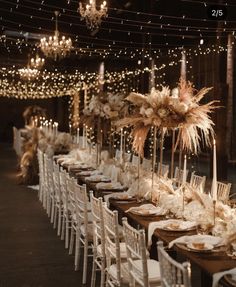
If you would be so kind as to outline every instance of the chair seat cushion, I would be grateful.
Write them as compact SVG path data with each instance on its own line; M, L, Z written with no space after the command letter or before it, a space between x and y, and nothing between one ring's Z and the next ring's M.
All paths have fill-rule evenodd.
M130 280L129 273L128 263L126 261L125 263L121 263L121 282L122 284L126 284L128 285ZM107 273L110 274L108 275L114 279L112 280L118 280L117 275L117 266L116 264L111 264L107 269Z
M92 224L88 224L87 227L87 232L86 234L86 229L84 223L82 226L81 224L80 230L82 234L84 237L87 236L89 241L93 241L93 226Z
M160 282L161 280L160 269L160 265L158 261L152 259L148 259L147 262L148 274L149 282L152 283ZM137 274L143 274L141 273L142 267L142 261L140 260L136 260L133 262L136 270Z
M120 245L120 255L121 259L123 259L127 258L126 246L124 242L121 242ZM102 249L101 245L102 244L98 245L97 250L99 256L101 256L102 252L101 247ZM113 249L112 252L114 255L115 253L115 248L111 248Z

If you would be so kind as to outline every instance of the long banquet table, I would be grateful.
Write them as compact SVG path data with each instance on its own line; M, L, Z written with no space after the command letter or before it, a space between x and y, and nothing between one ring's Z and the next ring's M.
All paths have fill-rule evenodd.
M225 250L220 250L216 252L202 253L198 253L190 251L183 246L175 244L173 247L174 251L180 254L192 263L193 263L199 267L201 271L201 287L212 287L212 278L213 274L219 272L231 269L236 267L236 260L231 258L225 254ZM131 224L139 228L144 228L147 233L148 227L150 222L157 221L164 219L163 216L142 216L131 213L130 212L126 213L125 211L131 207L136 206L143 204L144 203L130 202L123 202L112 199L110 199L110 208L118 210L120 219L125 216L126 216ZM156 251L156 242L160 239L166 244L180 236L187 235L191 235L196 234L196 230L185 232L179 232L167 231L156 229L154 233L152 238L151 255L157 258ZM223 286L231 287L236 285L231 285L228 279L222 278L220 282Z
M236 260L232 259L226 255L225 251L221 250L208 253L198 253L190 251L183 246L175 244L173 247L173 251L183 256L192 263L199 267L201 271L201 287L212 287L212 278L213 274L219 272L231 269L236 267ZM166 218L163 216L149 216L145 217L128 212L127 214L126 212L130 207L139 206L145 202L139 203L137 201L127 202L121 201L110 198L110 208L118 211L120 224L122 217L127 217L130 223L135 227L140 228L144 228L147 233L149 224L149 223L161 220ZM152 258L157 259L156 242L160 239L166 244L179 237L185 235L191 235L196 234L196 230L189 231L185 232L164 231L156 228L152 237L152 245L150 249ZM85 176L80 175L79 172L82 169L72 169L69 171L72 176L76 178L80 184L87 184L87 190L93 190L96 197L104 195L123 190L111 190L97 189L96 186L97 182L90 182L86 181ZM222 286L229 287L236 286L232 284L227 278L223 277L220 281Z

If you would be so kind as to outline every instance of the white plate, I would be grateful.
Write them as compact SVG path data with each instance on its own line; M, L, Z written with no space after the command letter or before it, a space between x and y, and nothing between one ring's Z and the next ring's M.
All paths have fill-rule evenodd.
M193 243L188 243L187 246L191 251L200 252L208 252L212 250L213 250L214 246L212 244L199 242L191 242ZM202 248L199 246L202 244L204 244L204 247Z
M167 220L169 221L165 224L162 225L164 226L160 229L171 231L185 231L192 230L196 228L196 226L195 222L194 222L179 220L175 219L177 220L172 219L174 220Z
M189 242L187 243L197 242L201 242L206 244L210 244L214 246L218 245L222 243L222 238L215 236L209 235L205 235L201 234L203 235L193 235L190 237L189 238Z
M145 208L140 208L142 207L135 209L131 209L130 212L135 214L143 216L160 215L164 215L165 212L164 211L162 208L153 206L153 207L149 209Z

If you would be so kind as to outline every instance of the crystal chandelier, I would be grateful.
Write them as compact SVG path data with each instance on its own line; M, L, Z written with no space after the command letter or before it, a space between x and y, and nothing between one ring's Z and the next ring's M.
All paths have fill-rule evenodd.
M70 52L72 48L72 42L70 38L66 39L65 36L59 37L58 24L58 20L57 20L59 13L58 11L55 11L56 20L56 24L54 36L50 36L47 40L45 37L40 40L40 47L43 53L48 57L54 58L54 59L66 57Z
M44 65L45 64L45 60L44 58L40 58L37 54L36 57L37 58L31 58L30 65L32 67L36 69L41 69Z
M81 2L79 4L79 9L78 9L82 19L85 19L87 27L92 30L98 29L101 24L102 20L102 18L106 18L107 16L107 10L106 1L103 2L100 7L100 10L97 10L96 5L96 0L89 0L89 4L87 4L85 8L83 6Z
M28 65L27 68L18 69L19 74L21 79L25 80L30 81L36 78L39 74L40 73L39 70L35 69L31 69Z

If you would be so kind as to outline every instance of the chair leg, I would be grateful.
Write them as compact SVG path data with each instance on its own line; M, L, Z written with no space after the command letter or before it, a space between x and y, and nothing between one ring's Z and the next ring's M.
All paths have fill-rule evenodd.
M84 253L83 268L83 276L82 283L85 284L86 284L87 278L87 269L88 253L88 241L86 238L84 246Z
M58 215L58 226L57 235L60 236L61 234L61 223L62 219L61 221L62 217L62 210L61 206L59 206Z
M65 232L65 248L67 249L69 246L69 232L70 226L69 217L67 213L65 220L65 229L66 227Z
M105 286L105 258L102 258L101 261L101 280L100 285L101 287Z
M91 283L91 287L95 287L96 277L96 260L95 262L96 258L96 254L94 251L93 256L92 272Z
M65 236L65 217L63 213L62 227L61 232L61 240L64 240Z
M51 215L50 221L53 225L54 218L55 206L53 198L51 201L51 212L50 216Z
M77 227L76 233L76 237L75 252L75 271L79 270L80 264L79 265L80 261L81 245L80 236L80 232Z
M53 224L53 228L56 229L57 223L57 213L59 212L57 206L55 206L54 209L54 215Z
M74 242L74 234L75 236L74 232L73 223L72 221L71 228L70 243L69 250L69 254L70 256L73 252Z

